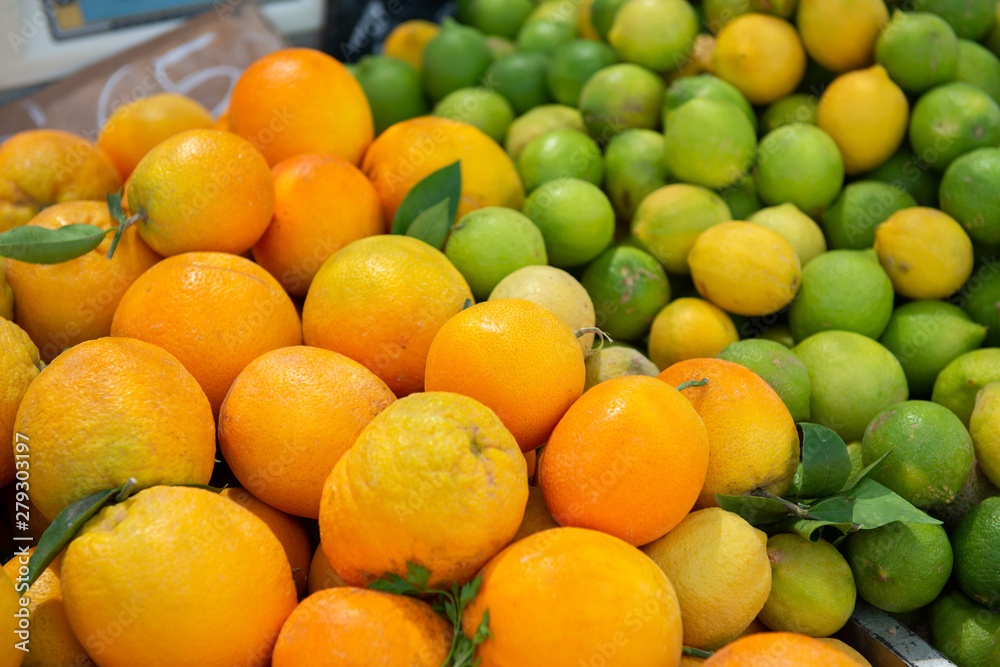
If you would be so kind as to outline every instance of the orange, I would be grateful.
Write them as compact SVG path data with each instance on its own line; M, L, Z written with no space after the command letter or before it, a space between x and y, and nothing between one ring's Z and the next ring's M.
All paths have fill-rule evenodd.
M497 299L475 305L454 316L443 325L431 344L427 357L426 384L427 391L450 391L472 397L492 410L514 436L523 451L529 451L543 445L567 409L582 395L585 382L584 355L573 333L553 312L532 302L521 299Z
M306 153L325 154L340 157L354 164L358 164L372 140L374 131L371 109L361 86L345 67L334 58L317 50L305 48L287 48L265 55L250 65L242 74L233 87L228 108L230 130L246 138L257 147L272 166L287 158Z
M43 208L56 203L79 200L104 200L106 193L116 192L121 188L122 179L109 156L85 138L75 134L58 130L40 129L17 133L0 144L0 232L25 224Z
M525 461L511 434L488 408L465 396L443 392L427 392L400 399L384 410L361 432L352 448L337 462L324 487L319 522L323 548L337 574L350 585L363 585L390 572L406 575L408 561L423 566L430 572L429 587L435 588L470 581L479 569L510 541L522 520L528 495Z
M221 495L235 502L252 513L264 522L281 543L287 557L297 589L299 597L305 597L308 575L312 558L312 548L305 526L299 518L287 514L270 506L239 487L230 487L222 490Z
M311 595L316 592L323 589L347 586L347 584L336 574L329 562L323 550L322 543L316 549L311 562L308 574L307 587L307 593Z
M31 500L49 522L66 506L96 492L122 485L132 476L138 481L138 489L160 484L208 484L214 464L215 448L214 424L207 399L192 376L171 354L153 345L129 338L103 338L82 343L61 354L32 381L19 406L14 426L29 446Z
M438 24L428 21L415 19L402 22L390 31L383 43L383 55L402 59L408 62L419 71L422 71L423 52L428 42L436 36L440 29Z
M311 154L304 154L282 161L273 167L275 199L273 218L263 235L252 247L254 260L271 273L291 295L304 297L315 274L326 260L338 250L357 239L386 232L379 200L373 186L364 174L351 163L336 157Z
M96 142L111 158L122 177L127 179L142 157L152 148L169 137L186 130L213 128L213 122L210 112L201 104L187 96L176 93L164 92L140 98L117 107L105 121Z
M487 135L472 125L445 118L425 116L403 121L388 128L377 138L365 156L361 166L373 183L380 199L386 221L392 221L399 206L412 187L434 171L461 160L462 188L456 220L474 209L493 206L521 209L524 199L524 187L514 164L501 147Z
M364 589L345 587L320 591L299 604L282 627L273 655L272 667L304 667L308 665L378 665L382 667L440 667L450 651L452 627L425 602L412 598Z
M318 518L323 485L338 459L349 449L363 428L396 398L383 382L360 364L340 354L315 347L293 346L267 352L250 363L234 381L220 411L218 432L221 452L241 484L266 503L284 512L313 519Z
M460 311L472 295L465 280L443 253L416 239L397 235L380 235L355 241L330 257L315 276L303 306L303 336L306 344L333 350L361 363L383 380L397 397L423 390L426 359L431 342L444 322Z
M215 251L239 254L249 249L266 230L274 211L274 188L270 169L260 153L248 142L235 134L211 129L185 131L172 136L152 148L136 166L126 185L129 212L145 214L136 225L142 238L159 254L166 256L192 251Z
M462 627L468 637L474 633L488 608L491 637L478 647L475 655L482 660L479 667L571 667L600 664L606 667L678 667L681 658L682 628L677 598L669 580L650 558L625 542L601 532L578 528L553 528L516 542L492 559L483 571L480 591L464 613Z
M3 261L3 271L15 296L15 320L31 337L38 347L43 360L48 362L65 349L84 341L109 335L114 312L128 287L144 272L161 258L146 245L135 229L128 229L122 236L111 261L106 257L113 235L109 233L97 248L78 258L55 264L36 264L7 259ZM106 203L94 201L76 201L52 205L36 216L27 224L48 229L56 229L73 224L88 224L104 229L113 229L119 224L110 216Z
M0 374L4 379L3 387L0 391L0 442L6 443L0 450L0 486L6 486L16 478L15 454L26 454L30 449L29 444L23 443L21 438L16 439L14 427L16 413L24 394L43 366L36 347L24 330L9 320L0 318ZM27 490L30 480L22 479L18 490ZM21 476L30 475L30 471Z
M541 470L541 484L549 508L559 524L590 528L606 532L637 546L650 543L673 529L691 510L699 496L709 463L709 436L699 416L681 393L656 379L645 376L625 376L606 381L592 388L567 411L549 439Z
M526 461L529 480L535 476L537 465L537 450L534 449L527 452L523 452Z
M89 521L66 549L60 574L66 613L76 637L84 637L89 654L103 667L179 667L196 664L200 667L267 666L280 628L296 604L296 591L283 547L265 523L235 503L212 492L194 488L158 486L141 492L123 502L103 509Z
M16 646L16 642L22 641L17 632L25 632L25 638L30 638L30 630L20 630L20 619L15 616L21 609L19 596L13 584L7 577L3 576L0 581L0 631L6 638L0 648L0 663L7 667L19 667L27 654Z
M267 351L301 343L301 327L295 307L278 282L262 268L244 258L222 253L192 252L165 259L140 276L124 294L112 320L111 335L137 338L159 346L176 356L192 374L205 392L216 415L231 384L247 364Z
M794 421L778 394L762 379L744 366L719 359L698 358L679 362L662 371L658 378L674 388L687 381L709 379L704 387L691 386L681 392L691 403L701 418L707 430L709 443L709 462L704 484L695 507L700 508L717 506L715 494L745 494L759 487L777 495L783 495L790 485L799 461L799 439Z
M211 127L216 130L223 131L230 131L229 120L229 111L228 108L222 112L218 118L214 122Z
M858 663L843 652L819 640L803 635L784 632L766 632L753 634L738 639L719 650L703 663L701 667L859 667Z

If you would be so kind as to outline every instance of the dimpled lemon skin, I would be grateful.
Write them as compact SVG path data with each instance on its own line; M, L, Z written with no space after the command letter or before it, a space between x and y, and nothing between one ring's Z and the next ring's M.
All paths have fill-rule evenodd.
M931 208L914 207L896 212L876 229L874 247L885 270L898 294L913 299L943 299L958 290L970 276L973 268L973 249L971 241L959 223L945 213Z

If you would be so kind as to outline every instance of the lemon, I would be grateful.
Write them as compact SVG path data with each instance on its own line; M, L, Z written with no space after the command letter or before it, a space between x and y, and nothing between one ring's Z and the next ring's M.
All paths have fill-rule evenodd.
M533 108L514 120L508 128L504 145L505 150L512 160L516 161L523 149L534 139L552 130L561 129L573 129L582 132L586 130L581 114L577 109L561 105L547 104Z
M586 372L585 391L600 383L614 378L632 375L657 376L660 371L657 366L640 352L634 348L618 345L604 347L595 353L587 357L585 361Z
M890 22L877 39L875 50L875 61L884 66L901 88L909 93L921 93L935 86L952 80L956 73L959 54L957 37L953 29L940 17L927 13L905 13L896 9Z
M748 221L760 225L779 233L792 245L803 269L812 260L827 250L826 241L822 231L815 221L797 208L794 204L787 203L776 206L760 209L745 219Z
M389 32L384 41L382 55L399 58L405 60L415 67L418 71L422 70L423 51L426 45L440 31L440 26L433 22L417 19L410 19L399 24Z
M660 122L660 113L665 86L662 80L650 70L631 63L622 63L607 67L595 73L585 84L580 94L579 107L590 135L603 144L609 142L613 137L630 128L658 129Z
M580 280L595 305L596 325L615 340L635 341L642 338L648 331L653 318L670 299L670 285L663 269L652 256L640 249L626 246L620 246L607 250L588 266Z
M690 100L672 111L665 131L666 163L671 173L681 181L716 189L723 188L742 180L752 164L757 144L755 125L748 121L738 106L725 101L701 97Z
M970 425L970 418L973 411L978 393L985 385L1000 380L1000 348L993 347L969 351L955 358L938 374L933 387L932 400L948 408L958 416L966 425Z
M844 172L843 158L835 141L822 130L815 126L802 123L794 123L776 128L761 139L758 149L757 168L755 176L759 194L762 201L774 205L790 202L809 215L818 214L835 199L843 184Z
M806 55L801 41L793 26L781 18L755 13L740 16L722 28L717 37L713 63L716 76L734 85L754 104L768 104L793 92L801 80L805 71Z
M763 226L741 221L729 221L713 226L700 234L688 256L688 262L696 288L702 296L729 312L750 316L766 315L778 311L792 301L801 283L801 267L794 249L782 235Z
M619 219L627 222L631 221L639 205L648 194L666 185L671 178L666 165L665 142L663 135L655 131L643 129L630 129L614 137L607 145L605 151L605 174L604 187Z
M859 249L871 248L874 244L876 227L898 210L914 207L918 204L907 191L888 183L871 180L860 180L848 184L829 208L825 210L822 216L823 227L831 247L838 249Z
M768 132L782 126L797 122L811 124L816 124L819 98L814 95L805 93L798 93L783 97L769 105L760 118L763 132Z
M985 385L977 394L973 411L969 423L969 430L973 441L976 457L981 470L993 484L1000 486L1000 382L992 382Z
M617 12L608 35L608 41L622 60L640 65L655 71L663 72L677 69L685 63L690 53L699 29L697 13L687 0L628 0Z
M497 92L481 87L459 89L445 96L433 109L433 115L452 119L475 126L499 143L503 141L507 130L514 117L514 111L507 99Z
M579 178L598 185L602 182L604 173L603 159L600 149L595 141L585 134L574 129L560 129L551 131L532 140L522 151L515 162L526 191L530 192L544 183L561 178Z
M687 261L689 253L700 233L711 226L732 219L729 208L719 195L705 188L686 184L671 184L658 189L647 195L639 205L631 224L632 235L671 273L686 274L690 272Z
M878 66L841 75L826 89L820 99L817 115L817 125L831 136L837 144L843 157L845 172L851 175L871 170L881 165L895 153L905 137L909 112L909 107L904 92L891 81L884 67Z
M667 304L654 318L650 332L648 351L650 359L663 370L678 362L694 358L715 357L726 347L740 339L732 319L725 312L713 304L700 298L682 297Z
M840 73L863 68L873 64L875 44L883 26L889 22L889 14L883 0L800 0L796 19L796 23L808 54L818 63L829 70Z
M942 172L958 157L976 148L997 146L1000 142L1000 105L981 89L964 82L952 82L934 88L921 97L914 107L910 122L909 135L910 143L921 159L935 169Z
M941 299L953 293L970 277L973 266L972 242L959 223L946 214L931 208L915 207L897 211L876 229L874 248L878 254L880 262L892 281L894 289L898 294L913 299Z

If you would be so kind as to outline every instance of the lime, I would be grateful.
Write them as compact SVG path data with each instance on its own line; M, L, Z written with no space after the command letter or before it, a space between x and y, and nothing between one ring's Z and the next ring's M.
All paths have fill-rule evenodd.
M833 250L816 257L802 272L802 284L798 294L789 311L789 321L795 341L801 341L818 332L832 329L855 332L876 339L882 334L893 312L894 293L891 281L880 265L874 250Z
M530 0L459 0L457 10L457 17L461 22L476 28L487 35L496 35L512 39L535 7Z
M987 384L1000 380L1000 348L984 348L964 353L951 361L939 374L935 381L932 393L932 400L946 407L956 414L967 426L974 408L977 394Z
M1000 105L981 89L964 82L952 82L933 89L920 98L914 107L910 123L909 136L911 145L922 160L942 173L954 159L976 148L1000 145Z
M827 251L826 242L822 231L813 219L801 212L794 204L787 203L777 206L760 209L744 219L750 222L766 227L781 234L794 248L803 269L810 261Z
M758 618L772 630L799 633L814 637L826 637L840 630L853 613L856 600L856 589L852 572L846 560L832 544L822 539L813 542L795 533L781 533L767 538L767 551L772 573L771 591Z
M704 74L703 75L684 77L675 80L668 87L663 100L663 127L667 127L670 113L692 99L699 98L707 98L729 102L737 106L756 130L757 119L752 107L746 98L735 86L712 75Z
M699 29L697 14L687 0L628 0L617 12L607 39L623 61L637 64L659 72L664 72L678 69L687 61Z
M667 184L670 179L665 157L665 141L663 135L651 130L631 129L616 136L608 143L605 152L605 178L604 187L619 218L627 222L631 221L638 206L648 194Z
M994 15L994 22L992 27L982 41L982 42L991 52L1000 57L1000 3L997 4Z
M917 206L917 202L907 191L892 184L875 180L861 180L848 184L828 209L821 216L826 235L831 247L839 249L863 249L873 247L875 239L875 228L898 210Z
M658 189L647 195L638 206L631 225L631 233L670 273L686 274L690 272L687 262L688 255L700 233L711 226L731 219L731 214L726 204L719 195L705 188L686 184L671 184Z
M605 194L592 183L574 178L561 178L543 183L530 194L523 206L523 211L540 230L544 239L549 263L555 267L568 268L583 265L594 259L612 243L615 229L615 216L610 202Z
M571 25L576 25L575 3L566 3L561 0L547 0L539 2L525 20L524 25L546 21L551 21L563 23Z
M756 178L760 199L768 204L775 205L790 202L809 215L814 215L830 204L841 190L844 177L844 165L839 149L831 137L815 126L802 123L794 123L774 129L762 138L759 145Z
M893 13L891 21L882 32L876 42L875 54L876 62L884 66L893 80L908 93L921 93L937 85L953 80L957 69L959 54L958 39L952 27L941 17L927 13L905 13L896 9Z
M882 410L906 399L908 393L905 376L899 363L890 351L872 339L857 333L842 331L826 331L812 335L791 349L807 367L811 383L810 419L835 431L847 442L860 440L872 418Z
M993 663L989 662L989 655L995 635L1000 628L1000 613L988 609L971 601L959 591L954 590L943 595L930 606L929 615L932 645L947 658L958 665L978 666L987 667Z
M660 111L665 85L653 72L635 64L623 63L604 68L593 75L586 83L581 92L579 106L590 135L605 144L618 134L630 128L658 129L660 122Z
M963 288L960 294L961 299L957 302L961 307L976 323L987 327L985 345L992 347L1000 347L1000 321L997 304L1000 300L1000 268L993 257L989 257L980 262L977 269Z
M680 180L713 189L723 188L741 180L752 164L756 149L756 131L739 108L728 102L702 97L690 100L670 113L665 135L667 168Z
M617 62L618 58L613 50L605 44L591 40L577 39L561 45L554 51L548 68L547 77L548 87L552 97L559 103L576 107L578 103L583 86L594 73Z
M386 56L366 56L360 60L355 71L355 76L361 85L370 104L375 127L376 134L380 134L388 127L403 120L427 114L429 110L422 86L420 74L411 64L402 59Z
M534 139L552 130L561 129L573 129L582 132L586 131L581 114L577 109L561 105L550 104L533 108L514 120L509 127L504 145L506 151L512 160L516 161L523 149Z
M777 323L762 327L757 330L757 334L761 339L773 341L778 343L789 349L794 348L794 340L791 334L790 327L784 322Z
M994 485L1000 485L1000 418L1000 382L993 382L988 384L979 391L969 423L970 434L973 439L974 449L981 469L986 478Z
M517 48L513 41L505 38L494 35L487 35L486 39L494 61L512 54L516 52Z
M745 366L765 380L780 397L796 423L809 420L811 385L806 367L789 349L780 343L762 338L750 338L730 344L718 354L718 358Z
M985 36L993 25L994 21L995 0L921 0L918 6L923 11L939 15L949 23L958 36L970 40L979 40Z
M628 0L594 0L591 6L591 23L601 39L607 41L615 16L620 8Z
M454 224L445 247L445 255L466 279L475 298L480 301L487 299L491 292L504 277L525 266L546 264L547 260L544 241L541 233L527 217L511 209L499 207L487 207L472 211L461 218Z
M991 244L1000 243L1000 148L989 147L972 150L954 160L943 175L940 188L940 204L942 209L962 224L973 240L982 243Z
M933 506L925 510L931 516L942 521L945 528L950 535L971 508L989 497L1000 496L1000 490L986 476L977 460L967 481L957 494L954 500L949 503ZM973 437L974 449L977 449L975 437Z
M750 4L747 0L703 0L704 25L715 35L727 24L739 16L751 11Z
M968 479L974 464L972 440L962 422L948 409L931 401L911 400L891 406L877 415L867 427L862 442L863 463L867 466L889 453L882 467L872 478L921 509L953 501Z
M933 207L938 206L938 189L940 177L930 166L920 159L905 142L903 147L883 165L860 177L862 178L887 183L910 194L919 205Z
M463 88L449 94L434 106L433 115L444 117L470 124L478 128L499 143L503 141L508 127L514 118L514 111L507 99L500 94L485 88Z
M911 395L922 398L930 395L935 379L944 367L959 355L979 347L985 338L987 328L972 321L970 317L955 305L940 301L921 300L903 304L894 311L879 341L896 356L904 370Z
M732 320L727 313L713 304L700 298L682 297L668 303L656 316L651 327L648 347L650 359L660 368L665 369L678 362L689 359L715 357L727 346L739 340L738 333Z
M847 541L845 555L854 575L858 593L864 600L881 609L895 613L913 611L933 601L948 581L953 565L953 553L945 530L939 525L902 522L897 521L871 530L861 530L850 535Z
M603 158L595 141L583 133L572 129L560 129L551 131L532 140L523 150L515 162L522 179L526 191L530 192L543 183L560 178L579 178L598 185L602 182L604 173Z
M518 269L501 280L489 295L490 300L505 298L518 298L534 302L548 309L555 314L574 332L584 328L595 326L595 312L593 304L586 290L573 276L558 268L544 265L533 265ZM578 338L586 351L593 342L594 334L586 334Z
M550 101L546 79L549 60L544 54L531 52L518 52L495 61L485 72L482 78L482 86L504 95L511 104L516 114L523 114L534 107L545 104Z
M806 93L795 93L782 98L774 102L766 108L761 117L761 123L762 131L769 132L782 126L797 123L816 124L819 97Z
M955 80L965 82L977 86L987 93L996 101L1000 102L1000 59L988 49L978 43L964 39L959 39L959 60Z
M653 318L670 299L670 287L665 272L652 256L641 250L633 247L619 246L605 251L584 271L581 282L590 295L595 307L597 325L615 340L635 341L641 339L648 331Z
M963 592L976 602L995 609L1000 601L1000 497L992 497L984 500L970 510L957 526L952 537L954 550L956 579Z
M616 345L602 347L600 351L590 355L585 360L586 374L585 391L600 383L614 378L632 375L657 376L660 371L656 365L640 352L634 348Z
M758 196L757 192L756 181L751 175L747 175L736 183L728 187L720 189L718 193L726 203L730 210L734 220L745 220L761 209L763 205Z
M423 63L422 78L424 90L434 103L441 100L449 93L459 89L478 85L480 78L492 63L492 53L483 34L474 28L463 26L450 19L445 19L441 29L426 45L423 52Z
M551 56L557 47L577 38L577 30L575 24L551 20L543 20L524 24L518 33L515 41L519 50L523 52L540 52Z

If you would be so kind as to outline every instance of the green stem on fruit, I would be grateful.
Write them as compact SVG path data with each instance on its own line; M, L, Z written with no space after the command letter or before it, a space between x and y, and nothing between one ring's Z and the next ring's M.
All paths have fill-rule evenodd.
M116 231L108 252L107 258L111 259L124 232L131 226L138 222L147 220L148 216L144 210L140 208L138 212L130 216L120 223Z
M702 387L709 383L709 378L704 378L700 380L694 380L685 382L678 385L676 389L679 391L682 391L688 388L693 387Z
M712 652L690 647L684 646L681 652L685 655L702 659L707 659L712 656Z
M121 503L129 497L138 483L136 478L130 477L115 498L115 503Z

